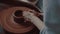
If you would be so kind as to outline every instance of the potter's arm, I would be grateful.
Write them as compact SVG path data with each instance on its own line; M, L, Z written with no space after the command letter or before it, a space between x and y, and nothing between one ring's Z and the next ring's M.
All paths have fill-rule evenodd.
M33 24L40 30L42 30L44 27L45 26L43 22L36 16L32 13L28 12L24 11L26 12L23 12L23 16L26 16L24 17L30 19Z

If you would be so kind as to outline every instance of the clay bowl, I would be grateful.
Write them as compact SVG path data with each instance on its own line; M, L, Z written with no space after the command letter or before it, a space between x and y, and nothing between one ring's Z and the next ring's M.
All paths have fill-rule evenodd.
M16 33L25 33L30 31L36 26L30 22L30 21L25 19L23 15L22 15L25 10L26 12L32 10L33 10L38 13L42 13L40 11L35 5L24 2L20 1L22 2L18 1L12 1L8 0L10 1L6 0L8 1L2 1L0 2L8 6L5 6L5 9L1 10L0 15L1 24L4 29L9 32ZM38 16L36 16L40 18L42 16L40 15ZM34 14L37 15L39 14ZM41 20L42 20L42 19L41 18Z

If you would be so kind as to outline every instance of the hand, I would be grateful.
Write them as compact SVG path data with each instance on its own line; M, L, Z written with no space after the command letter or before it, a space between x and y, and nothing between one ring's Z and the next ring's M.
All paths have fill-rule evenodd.
M24 11L23 14L24 17L28 19L29 19L33 18L31 17L34 16L34 14L29 12Z
M40 30L42 30L45 26L43 22L36 16L32 13L24 11L23 14L24 17L30 19L31 22Z

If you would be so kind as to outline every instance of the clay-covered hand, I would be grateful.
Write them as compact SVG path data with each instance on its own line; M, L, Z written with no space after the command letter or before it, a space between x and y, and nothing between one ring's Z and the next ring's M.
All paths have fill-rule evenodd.
M34 16L34 14L29 12L24 11L23 14L24 17L29 19L33 18L31 17Z
M39 30L43 29L45 25L44 24L38 17L33 14L34 13L24 11L23 14L24 17L30 19L30 20Z

